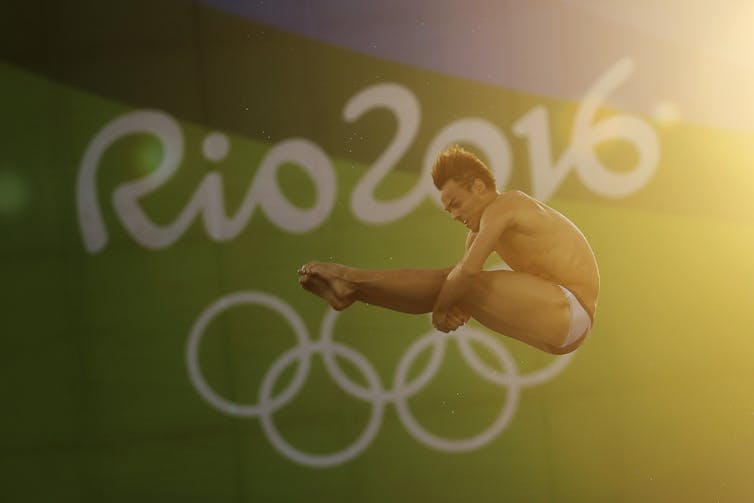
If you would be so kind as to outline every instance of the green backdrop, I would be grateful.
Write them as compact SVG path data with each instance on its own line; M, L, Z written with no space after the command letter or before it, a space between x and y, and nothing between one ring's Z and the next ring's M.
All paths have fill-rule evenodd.
M629 86L641 63L618 59L600 75L584 76L584 101L568 102L445 76L329 47L187 1L44 10L20 3L10 9L0 65L0 212L2 299L0 387L6 409L0 421L2 492L5 501L571 501L746 501L753 497L754 387L751 379L754 224L752 214L754 143L752 135L633 115L610 106L607 95L619 86ZM309 259L331 260L368 268L437 267L453 264L462 254L464 234L433 201L423 169L441 139L466 143L505 175L500 188L531 192L570 217L591 241L600 265L602 288L594 330L581 350L557 359L491 333L474 323L450 337L432 333L428 316L402 315L360 304L336 316L321 300L300 289L295 269ZM387 156L389 170L370 188L367 181ZM348 112L359 95L364 113ZM126 194L140 183L147 184L141 196ZM602 85L606 94L588 112Z

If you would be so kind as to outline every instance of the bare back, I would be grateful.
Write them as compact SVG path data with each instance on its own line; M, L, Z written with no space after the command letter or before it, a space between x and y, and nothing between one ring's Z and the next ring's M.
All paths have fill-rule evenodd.
M500 194L493 205L504 201L506 206L514 208L514 216L496 243L494 250L513 270L528 273L565 287L575 295L593 320L595 314L599 287L599 274L594 254L582 232L569 220L557 211L519 191ZM476 233L472 233L467 241L467 248L473 241Z

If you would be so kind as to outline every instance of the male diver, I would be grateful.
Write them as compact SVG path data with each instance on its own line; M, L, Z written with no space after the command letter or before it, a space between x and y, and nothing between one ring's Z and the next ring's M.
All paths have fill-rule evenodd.
M327 262L309 262L299 269L300 285L326 300L335 310L341 310L358 301L406 313L432 313L432 324L443 333L455 330L472 317L487 328L553 354L566 354L579 347L590 330L594 319L599 289L599 273L594 254L582 232L561 213L519 191L497 192L493 173L478 157L457 145L441 153L432 167L432 177L446 211L469 229L464 256L456 266L443 269L364 270ZM495 251L512 270L483 270L484 262Z

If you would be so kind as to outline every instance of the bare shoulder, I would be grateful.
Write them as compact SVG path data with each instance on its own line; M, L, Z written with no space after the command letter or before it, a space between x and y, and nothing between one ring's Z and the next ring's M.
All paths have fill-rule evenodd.
M504 192L499 195L498 200L508 205L519 206L537 206L541 203L529 195L522 191L518 190L513 190L511 191Z
M538 202L524 192L517 190L505 192L498 195L494 202L489 206L492 211L510 210L515 209L522 209L533 206L537 206Z
M528 210L535 210L539 208L539 203L534 199L523 192L515 190L499 194L495 200L485 209L483 216L484 220L494 219L503 216L513 218L517 215Z

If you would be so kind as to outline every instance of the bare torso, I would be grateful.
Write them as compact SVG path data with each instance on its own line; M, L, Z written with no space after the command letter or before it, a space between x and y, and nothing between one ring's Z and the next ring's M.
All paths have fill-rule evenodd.
M502 194L497 198L516 197L516 217L500 236L494 248L498 255L514 270L531 274L565 287L573 293L593 319L595 314L600 281L598 269L593 251L581 231L569 220L557 211L520 192L511 192ZM471 234L469 241L473 241L475 236Z

